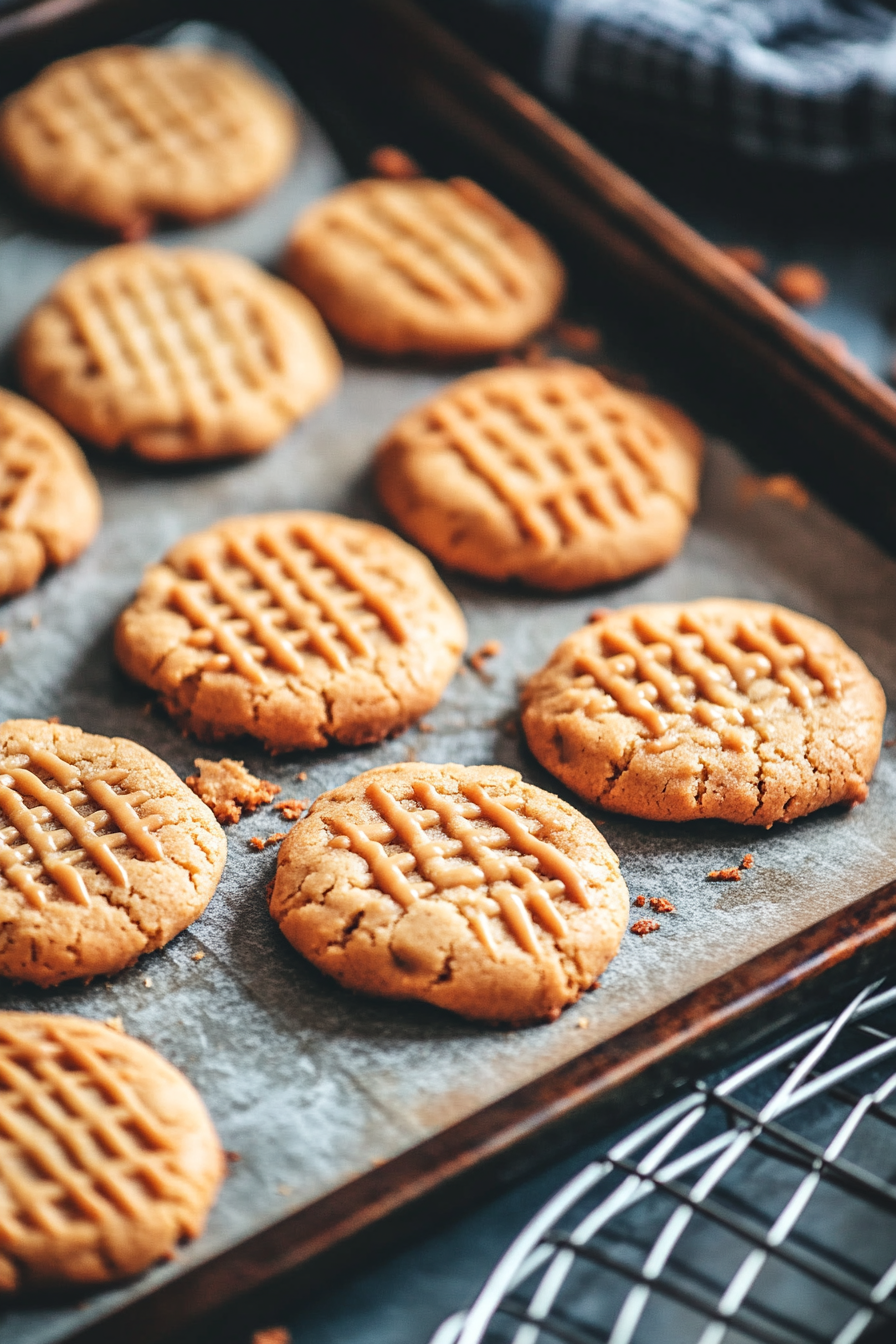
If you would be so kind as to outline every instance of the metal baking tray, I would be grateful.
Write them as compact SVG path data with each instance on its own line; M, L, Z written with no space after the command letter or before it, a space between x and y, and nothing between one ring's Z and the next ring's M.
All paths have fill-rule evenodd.
M512 1031L480 1028L425 1006L387 1003L351 996L304 964L266 914L265 889L276 865L276 848L256 852L248 838L281 830L281 815L267 808L228 829L229 856L222 883L206 914L171 944L117 977L45 992L4 985L4 1006L123 1018L126 1030L156 1047L192 1079L207 1103L225 1148L238 1154L203 1237L133 1282L63 1301L21 1304L0 1312L0 1344L42 1344L67 1339L161 1339L209 1309L330 1247L526 1134L547 1133L556 1117L724 1019L892 929L896 875L896 751L885 749L867 803L850 811L831 810L768 832L710 822L673 827L593 814L619 855L631 892L668 897L678 908L650 938L627 937L599 987L553 1024ZM700 513L681 555L668 566L598 594L556 597L445 575L469 621L471 649L496 638L503 648L483 677L467 668L424 724L376 747L267 757L252 740L209 749L182 735L147 695L116 670L112 628L144 569L182 535L230 514L287 507L326 509L382 521L368 474L372 448L395 417L455 377L457 370L372 360L347 351L344 385L331 402L259 459L163 472L125 456L90 455L105 497L100 538L80 560L3 607L0 622L9 635L0 652L1 716L55 715L84 729L134 738L188 775L196 755L238 755L254 771L282 785L282 797L314 796L375 765L408 759L508 764L542 787L557 788L526 751L516 725L518 686L596 606L723 594L779 601L831 623L866 660L896 705L896 562L814 499L803 511L766 497L745 506L740 482L751 469L732 442L710 438ZM64 268L101 244L87 229L39 214L8 193L0 202L0 325L6 382L15 386L10 346L20 322ZM273 268L296 212L344 179L344 169L329 140L306 113L300 157L276 193L242 215L204 229L165 232L158 241L233 249ZM607 338L602 355L646 376L662 395L663 372L626 324L581 302L576 317L593 319ZM192 23L166 40L211 42L264 61L241 37ZM756 864L738 885L709 884L707 871L737 862L749 850Z

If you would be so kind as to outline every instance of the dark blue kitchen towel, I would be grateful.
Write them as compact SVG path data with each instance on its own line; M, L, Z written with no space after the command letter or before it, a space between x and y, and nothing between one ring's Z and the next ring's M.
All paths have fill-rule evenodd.
M567 107L610 107L725 142L749 154L833 170L896 156L896 14L871 0L476 0L493 20L503 11L526 24L538 44L541 90L555 102Z

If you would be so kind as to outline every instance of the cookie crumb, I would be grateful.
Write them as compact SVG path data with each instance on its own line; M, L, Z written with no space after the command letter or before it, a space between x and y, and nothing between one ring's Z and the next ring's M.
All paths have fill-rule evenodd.
M417 725L418 731L425 733L431 733L435 732L435 727L429 722L425 720L420 720Z
M104 1024L111 1029L117 1032L124 1034L124 1028L123 1021L121 1016L113 1016L108 1018L104 1019Z
M634 899L633 904L639 908L645 906L645 896L639 893Z
M267 846L276 844L283 840L286 836L288 832L277 832L265 838L256 836L250 837L248 843L252 848L259 852L265 849Z
M265 841L260 837L254 836L249 838L248 845L258 851L262 851L265 847Z
M9 636L8 630L0 629L0 646L2 646L7 640Z
M676 908L672 902L665 898L657 897L650 897L649 904L652 910L656 913L676 913Z
M307 772L303 770L297 773L295 777L297 781L302 782L307 781Z
M153 980L151 976L146 976L143 980L143 986L150 989L153 985Z
M763 253L757 249L746 245L726 245L719 248L725 255L743 269L752 275L756 276L761 274L766 270L767 260Z
M798 307L815 307L821 304L827 296L829 286L826 278L820 270L811 264L803 263L793 263L780 268L774 278L773 286L777 294L789 304Z
M35 631L40 625L41 621L41 617L39 613L34 613L30 620L30 628Z
M586 1029L589 1025L589 1018L583 1016L579 1017L576 1024L578 1029Z
M712 870L707 875L707 880L712 881L741 881L740 869L737 867L729 867L724 869Z
M792 475L780 474L763 477L746 474L738 480L737 491L739 502L748 507L760 496L781 501L803 511L811 501L809 493L799 480Z
M234 1150L225 1150L225 1156L228 1162L233 1163L237 1163L241 1161L241 1154Z
M368 158L368 164L371 171L377 176L392 180L408 180L422 176L419 166L412 157L398 147L390 145L382 145L373 150Z
M201 950L194 952L191 958L194 962L198 962L205 958L205 952Z
M593 609L589 615L589 622L594 623L602 620L612 614L612 609L602 606Z
M883 744L885 748L891 748L896 745L896 738L892 738L887 740Z
M471 667L481 676L490 680L490 675L485 672L485 661L501 654L502 648L500 641L493 639L485 642L474 653L470 655L468 660Z
M595 352L600 348L602 341L600 332L593 326L582 325L562 320L558 320L554 328L554 333L558 341L570 348L584 353Z
M290 1331L284 1327L274 1327L253 1332L252 1344L291 1344L292 1337Z
M254 811L259 805L268 803L281 791L280 786L254 776L246 770L242 761L225 758L218 762L197 758L193 763L200 771L199 775L187 777L186 783L212 810L218 821L235 823L240 820L244 808L248 812Z
M60 716L56 714L51 715L47 716L46 722L49 724L60 724Z
M631 927L630 932L640 937L643 937L658 930L661 926L658 920L651 918L642 918L634 923Z
M302 798L300 799L285 799L274 804L274 809L279 811L284 819L288 821L294 821L300 818L303 813L310 805L310 798Z
M746 870L751 869L754 865L754 857L750 852L743 857L740 865L741 869Z

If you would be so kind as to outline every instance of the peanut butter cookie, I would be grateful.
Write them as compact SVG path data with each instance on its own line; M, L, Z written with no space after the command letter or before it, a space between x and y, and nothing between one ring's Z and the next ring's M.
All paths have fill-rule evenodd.
M879 753L886 705L882 688L857 655L833 631L816 620L767 603L729 599L712 599L678 604L646 604L610 612L565 639L523 692L523 725L531 749L542 764L577 793L607 809L655 820L683 821L709 817L762 827L799 817L831 804L863 802Z
M0 156L25 190L45 204L120 231L129 241L145 237L160 214L197 224L238 210L269 189L286 171L298 142L296 117L288 101L248 67L228 56L196 49L121 46L90 51L51 64L34 81L7 99L0 111Z
M188 249L165 249L146 244L108 247L70 268L27 321L19 339L18 357L22 380L29 393L70 428L108 450L128 443L139 456L162 461L205 458L262 451L330 395L340 379L340 359L315 309L291 287L236 255Z
M325 746L331 740L352 745L374 742L407 726L437 702L458 665L467 637L460 610L424 557L381 526L333 515L300 511L231 518L179 542L161 564L149 568L135 601L121 616L115 641L118 659L129 674L160 692L168 712L205 741L249 732L276 751Z
M350 184L315 204L298 219L284 259L284 273L315 302L331 327L358 345L389 354L416 352L445 356L484 354L517 345L554 317L566 282L561 262L542 237L477 184L458 177L445 183L426 179L399 181L370 179Z
M101 496L95 480L77 444L54 420L28 401L0 389L0 598L30 589L49 565L63 565L75 559L92 541L101 523Z
M226 858L226 840L211 812L161 759L131 741L85 733L78 728L25 719L0 723L0 975L48 987L73 978L115 973L132 964L141 955L164 945L202 913L214 893Z
M308 815L296 824L281 846L269 911L290 943L315 965L350 989L396 999L419 999L482 1021L522 1023L552 1018L589 988L617 951L628 920L628 892L615 855L591 822L563 801L523 781L517 772L501 767L415 764L392 765L371 770L317 799Z
M680 412L658 400L618 389L590 367L558 361L545 367L499 367L464 377L401 419L388 434L376 454L376 481L381 500L405 532L444 564L491 579L519 578L542 588L566 590L615 581L669 560L680 548L697 504L702 445L700 431Z
M184 1075L148 1046L97 1021L74 1016L0 1011L0 1118L5 1144L0 1186L5 1226L0 1258L0 1293L64 1283L92 1284L128 1277L173 1254L180 1238L200 1235L224 1174L222 1149L201 1099Z

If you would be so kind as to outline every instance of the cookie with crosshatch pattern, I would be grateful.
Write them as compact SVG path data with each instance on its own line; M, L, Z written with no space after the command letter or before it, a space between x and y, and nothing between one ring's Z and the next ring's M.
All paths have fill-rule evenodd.
M628 920L629 896L615 854L591 822L563 800L523 781L518 772L502 767L404 763L371 770L320 797L281 845L269 910L288 941L312 963L350 989L395 999L419 999L478 1020L519 1024L553 1018L589 988L617 951Z
M115 973L168 942L202 913L215 891L226 858L226 839L212 813L163 761L132 741L82 732L79 728L20 718L0 724L0 975L49 987L69 979Z
M0 1245L0 1294L64 1283L92 1284L128 1277L173 1254L179 1240L200 1235L224 1174L223 1153L203 1102L185 1076L150 1047L96 1020L68 1015L3 1011L0 1015L0 1126L3 1136L3 1160L0 1172L3 1236Z
M137 455L162 462L261 452L330 395L340 378L340 359L317 312L294 288L268 275L246 259L228 253L133 244L103 249L68 269L28 319L18 341L18 365L26 391L70 428L108 450L129 444Z
M402 418L389 432L376 453L376 481L381 500L405 532L444 564L491 579L519 578L546 589L566 590L615 581L668 560L680 549L697 503L703 438L682 412L656 399L620 390L590 367L558 360L544 367L503 367L474 373L451 385Z
M51 64L28 85L8 98L0 111L0 156L23 188L42 203L113 228L131 240L147 235L159 214L198 223L237 211L267 190L285 173L297 146L297 121L289 101L247 66L229 56L196 49L121 46L88 51Z
M544 668L531 679L523 693L523 725L532 753L564 784L604 808L654 820L684 821L706 817L768 827L777 820L789 821L831 804L863 802L878 758L886 705L882 688L860 659L834 631L816 620L768 603L722 598L682 603L644 604L606 613L562 642Z
M63 565L75 559L93 540L101 521L101 496L95 480L77 444L54 420L28 401L0 389L0 598L24 591L36 584L47 565Z
M204 741L249 733L276 751L325 746L331 740L350 745L374 742L402 729L435 705L454 673L466 643L465 622L456 603L423 555L380 526L335 515L300 511L233 517L181 540L160 564L149 568L136 598L119 619L115 652L127 673L161 693L166 709Z
M367 179L350 184L311 206L297 221L283 263L284 273L316 303L329 325L354 343L386 354L421 353L446 356L483 354L515 346L553 318L564 292L565 272L555 253L539 235L480 186L464 178L447 181Z

